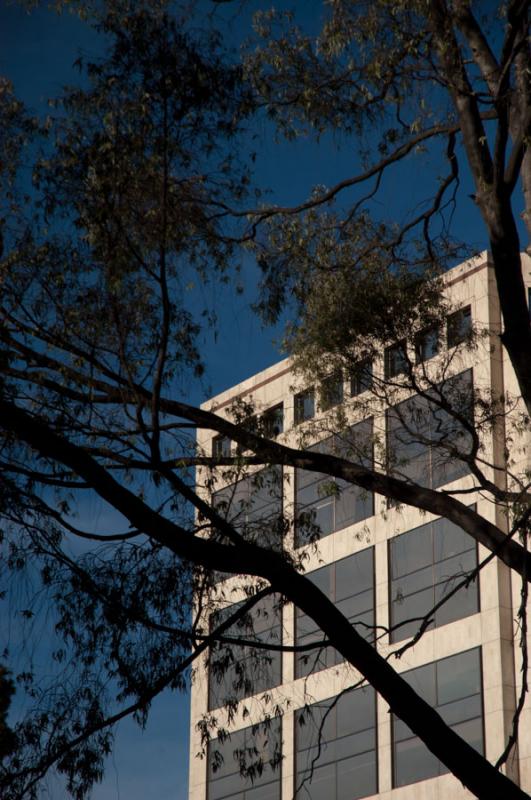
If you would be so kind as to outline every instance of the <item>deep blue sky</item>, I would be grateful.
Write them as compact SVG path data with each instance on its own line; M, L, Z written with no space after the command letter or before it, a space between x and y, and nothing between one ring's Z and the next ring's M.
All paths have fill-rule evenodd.
M184 800L187 795L188 763L188 698L165 695L156 702L147 731L144 735L132 723L123 722L118 733L116 751L109 763L105 781L93 792L93 800ZM68 12L59 16L41 9L29 14L0 0L0 72L13 80L16 92L37 114L45 112L47 98L57 95L65 83L75 82L79 76L71 68L80 52L94 54L99 48L97 37ZM216 393L275 362L281 355L272 340L280 338L280 331L264 330L249 308L254 296L256 277L253 266L248 264L243 275L246 292L238 298L228 289L217 294L221 334L216 341L205 339L207 363L206 383ZM315 184L330 185L356 170L355 150L345 142L341 150L326 139L320 146L299 140L294 143L277 145L267 123L263 123L256 146L258 151L257 176L260 183L273 189L270 199L284 204L301 202ZM382 198L382 214L387 206L395 206L398 216L421 186L419 173L413 186L410 176L398 173L395 184L388 186ZM311 23L315 22L320 4L317 0L308 0L303 6ZM470 218L461 220L461 227L468 230L470 240L477 224L471 205ZM64 794L50 785L51 800L60 800ZM233 26L234 36L238 37L242 23L235 21ZM204 400L198 388L191 399ZM478 250L485 246L479 239Z
M69 13L58 16L45 10L38 10L29 14L18 7L6 6L0 1L0 70L14 81L15 89L33 110L43 112L48 97L58 94L65 83L79 81L79 73L71 68L80 52L92 54L98 51L99 43L95 34ZM341 147L326 136L320 145L300 139L291 143L275 141L274 133L268 122L262 122L254 132L257 138L252 145L258 152L255 174L259 185L270 190L268 201L286 204L303 202L316 184L329 186L357 171L356 149L352 142L343 142ZM210 388L214 394L275 362L282 355L276 343L281 340L281 330L264 330L249 307L255 296L256 272L249 263L244 269L243 280L246 291L243 296L236 296L232 290L212 292L220 317L220 337L206 339L207 372L202 392ZM385 183L378 199L377 213L387 216L388 212L400 219L403 213L432 191L433 187L429 186L423 195L422 187L428 172L416 171L414 182L406 166ZM219 6L220 13L232 20L232 31L235 41L248 30L249 14L239 18L231 9L241 4ZM470 241L478 222L476 210L471 201L466 207L467 216L459 218L459 234ZM305 22L315 28L322 0L305 0L297 3ZM247 8L267 7L269 3L252 0ZM476 249L484 249L485 243L478 239ZM198 388L194 400L204 400Z
M159 800L186 800L188 784L188 747L189 697L165 694L154 703L149 725L145 733L128 720L121 723L117 736L115 752L108 762L107 772L103 783L96 787L92 795L93 800L145 800L150 797ZM16 92L32 110L38 113L46 112L47 99L58 94L63 84L77 80L77 73L71 69L81 50L90 53L97 51L98 44L96 36L70 14L56 15L43 10L29 14L20 8L6 5L4 0L0 0L0 73L10 78L14 83ZM64 791L50 780L49 793L51 800L64 800Z

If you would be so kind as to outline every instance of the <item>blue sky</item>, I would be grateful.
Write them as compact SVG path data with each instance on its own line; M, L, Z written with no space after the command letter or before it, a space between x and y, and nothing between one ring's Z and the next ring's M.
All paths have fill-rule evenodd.
M183 800L187 795L188 765L188 698L167 694L155 701L147 732L143 733L130 722L124 722L119 728L115 753L109 762L105 781L93 791L93 800L142 800L153 797L159 800ZM58 16L41 9L30 14L18 7L9 6L0 0L0 72L13 80L16 91L29 107L40 114L46 109L46 99L59 93L62 85L78 78L71 66L81 52L93 53L98 51L98 40L94 34L68 13ZM252 264L245 263L243 276L246 292L238 297L228 288L216 294L221 334L216 340L206 338L207 373L205 382L215 394L275 362L282 355L274 341L280 338L281 330L264 330L250 310L256 284L256 273ZM286 203L301 202L316 183L330 185L356 170L357 160L351 145L347 143L340 149L326 139L319 145L299 140L293 143L275 143L271 128L265 121L258 132L257 178L261 184L272 188L271 201ZM419 191L420 181L415 183L399 172L393 185L388 186L382 200L382 212L394 205L398 214ZM477 219L471 203L470 216L459 221L463 233L477 232ZM317 13L320 3L309 0L305 7L307 17ZM62 791L50 784L50 797L54 800L64 797ZM190 399L201 402L204 398L199 387ZM238 22L234 21L234 36L239 35ZM478 249L485 246L478 239Z
M92 795L93 800L145 800L150 797L159 800L183 800L187 797L189 702L188 696L165 693L154 702L149 725L144 733L130 721L121 722L117 734L115 752L109 760L104 782L96 787ZM39 113L45 112L47 99L59 93L62 85L77 78L71 66L81 51L94 52L98 45L96 36L70 14L56 15L43 10L30 14L18 7L6 6L4 0L0 0L0 74L6 75L14 82L15 90L31 109ZM65 791L50 779L48 786L50 800L63 800Z

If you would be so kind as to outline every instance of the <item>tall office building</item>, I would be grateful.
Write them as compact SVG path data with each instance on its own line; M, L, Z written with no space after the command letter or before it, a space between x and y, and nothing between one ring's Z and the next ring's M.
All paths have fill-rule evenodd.
M417 632L423 616L448 595L487 557L489 552L449 521L310 471L255 466L236 476L222 467L198 474L198 485L211 494L216 507L247 535L265 538L268 547L288 547L303 562L305 572L412 685L458 733L494 763L501 754L510 733L521 682L518 616L521 582L499 559L492 559L469 584L463 586L433 612L429 626L414 646L393 657ZM530 462L530 444L521 432L516 379L498 338L501 322L493 272L485 252L445 274L445 294L451 307L443 324L416 332L348 375L333 375L321 396L300 382L287 359L211 399L204 407L229 417L237 404L251 403L263 432L281 442L335 453L441 491L449 491L507 532L509 523L505 508L479 486L470 464L451 455L471 448L467 420L479 425L478 462L486 478L499 488L514 488ZM282 652L274 645L293 646L318 641L321 635L309 618L273 597L267 598L252 611L253 637L274 647L269 651L235 646L229 651L215 649L197 667L192 692L189 800L291 800L294 796L322 800L353 800L361 797L403 800L471 797L468 793L348 664L331 648ZM462 414L462 425L427 394L423 399L407 388L393 390L393 401L379 387L399 384L408 361L426 376L444 375L444 394ZM519 743L504 768L512 780L531 792L531 715L527 709L521 714ZM217 575L210 626L227 618L247 596L241 577ZM212 432L199 431L199 447L219 457L237 453L236 445ZM211 741L205 758L196 757L201 748L200 724L210 714L231 738ZM493 426L479 426L482 410L477 400L507 397L506 412ZM239 764L245 757L264 766L242 777ZM234 637L250 636L245 619L226 633ZM531 288L531 259L524 256L524 279ZM466 344L472 330L482 332L471 347ZM252 728L265 716L270 718L266 728Z

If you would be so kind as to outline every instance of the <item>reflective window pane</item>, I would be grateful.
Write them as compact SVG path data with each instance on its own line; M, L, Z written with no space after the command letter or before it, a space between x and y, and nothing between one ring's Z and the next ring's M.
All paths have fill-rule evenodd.
M302 800L303 796L331 800L354 800L377 792L376 716L375 693L371 687L363 687L341 696L333 706L334 699L310 706L307 710L295 713L296 774L295 778L296 796ZM297 724L302 717L306 721L304 726ZM320 735L320 728L324 719L325 725ZM307 781L301 788L301 782L305 777ZM310 767L314 761L313 772Z
M465 420L473 421L473 394L472 371L468 370L451 378L430 390L430 398L414 396L387 410L387 460L390 473L421 485L436 488L466 475L470 471L467 462L456 455L456 451L466 456L471 447L471 437L464 423L440 406L447 401Z
M213 493L212 502L217 511L235 527L237 531L247 539L270 549L278 550L282 548L284 527L283 518L283 491L282 468L278 466L269 466Z
M303 392L299 393L294 396L294 421L296 425L312 418L315 416L315 398L313 390L308 390Z
M377 777L374 759L373 751L369 751L337 763L337 800L349 800L375 794L377 791Z
M307 574L308 578L324 592L336 605L349 620L357 624L356 630L365 638L372 642L374 635L374 548L366 549ZM343 657L331 648L317 647L313 650L295 656L295 677L302 677L342 662ZM325 636L307 616L296 610L295 641L297 645L319 642Z
M407 350L406 340L403 340L387 348L386 347L384 363L385 377L389 379L396 377L406 372L408 367Z
M208 748L208 800L221 800L225 798L232 800L280 800L281 721L274 718L266 731L262 728L254 729L250 727L236 732L223 742L215 739L210 742Z
M305 470L296 469L295 479L296 493L296 502L295 541L298 546L323 537L373 515L374 501L371 493L340 479ZM308 449L318 452L330 454L341 457L363 466L372 466L373 456L372 419L364 421L341 433L335 435L313 445Z
M470 336L472 328L472 323L471 306L466 306L449 315L447 319L447 341L448 347L453 347L465 341Z
M439 774L439 761L426 747L417 737L397 743L394 748L394 759L395 763L394 786L403 786L415 782L430 778Z
M438 711L451 728L480 752L483 753L483 730L480 649L474 649L404 673L403 677ZM426 747L403 722L393 715L392 721L393 745L394 786L401 786L432 777L447 772L446 768Z
M212 456L216 458L231 457L231 440L227 437L221 435L217 435L212 440Z
M373 380L372 360L367 359L358 363L351 372L350 379L350 392L352 397L355 397L363 392L372 388Z
M432 625L439 626L475 613L479 610L479 593L477 581L462 587L452 596L454 589L477 567L477 548L473 539L447 520L440 519L393 538L389 543L390 595L391 642L395 642L415 634L425 616L442 600L448 596L448 600L432 614Z
M439 351L440 332L438 326L434 326L420 331L415 338L415 353L417 363L421 363L437 355Z
M214 644L210 649L209 664L209 709L220 707L229 700L236 701L252 695L261 693L281 683L282 679L282 661L280 652L246 645L239 646L233 645ZM227 635L250 641L255 640L272 644L282 644L282 615L278 597L271 596L264 599L247 614L225 631ZM212 630L236 611L241 604L233 604L211 616L210 624Z
M331 375L322 382L320 389L320 410L325 411L343 402L343 379L341 373L336 373Z
M442 705L460 698L464 698L475 694L479 694L481 689L480 652L477 648L458 655L438 661L437 675L438 683L438 690L437 705Z
M270 438L275 438L284 431L284 408L283 403L280 403L265 411L262 416L262 432L265 437Z

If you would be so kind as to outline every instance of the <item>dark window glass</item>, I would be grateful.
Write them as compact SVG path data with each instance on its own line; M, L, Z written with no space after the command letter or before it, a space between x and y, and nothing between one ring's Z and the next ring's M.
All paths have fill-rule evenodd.
M437 488L469 473L468 464L459 458L457 454L470 452L471 436L463 424L435 401L442 398L469 422L473 422L473 397L472 370L467 371L449 379L431 392L433 399L414 396L387 411L387 448L388 472L424 486Z
M369 359L365 359L357 364L351 372L350 381L350 392L353 397L358 395L367 390L372 389L373 380L372 361Z
M281 668L282 664L280 651L257 648L250 645L240 646L233 644L216 643L210 647L209 676L209 709L220 707L230 701L237 701L249 696L262 693L282 682ZM279 646L282 642L282 614L278 596L270 596L265 598L226 631L225 636ZM238 609L240 602L211 615L210 622L211 632Z
M420 626L422 619L463 577L477 566L477 546L473 539L448 520L440 519L393 538L389 543L390 593L390 618L392 627L399 626L391 631L391 641L395 642L414 635ZM461 589L434 614L433 626L437 627L475 613L480 609L477 581Z
M449 315L447 319L447 342L449 348L455 346L466 340L470 335L472 328L471 306L467 306Z
M326 594L355 626L357 631L370 641L374 641L374 581L373 548L369 548L307 574L308 578ZM298 678L342 662L343 658L335 649L327 647L296 655L295 673ZM323 638L323 634L313 620L297 609L296 614L296 644L301 645L318 641Z
M272 719L268 726L249 727L232 734L223 743L216 739L210 742L208 748L208 785L207 794L208 800L221 800L232 797L238 800L281 800L281 719Z
M440 332L438 326L434 326L420 331L415 337L415 348L416 362L419 363L426 361L437 355L439 351Z
M315 416L315 396L313 390L307 390L307 391L299 393L294 396L294 421L296 425L312 418Z
M231 440L227 437L221 435L217 435L212 440L212 455L214 458L231 457Z
M284 431L284 411L283 402L265 411L262 416L262 423L263 435L268 438L275 438Z
M295 714L295 747L296 753L295 776L296 797L317 800L352 800L377 793L376 703L374 690L368 686L343 694L334 706L333 699L315 704Z
M282 467L275 465L256 472L231 485L225 487L212 495L212 502L215 509L234 526L237 531L248 540L268 549L281 550L283 546L284 531ZM215 583L230 577L229 573L217 572L213 575Z
M343 379L341 373L334 373L322 382L320 390L320 406L321 410L325 411L343 402Z
M247 539L270 549L282 549L283 525L283 515L282 467L278 466L271 466L252 474L214 493L212 498L214 507L225 518L230 521L237 531Z
M296 523L295 538L297 547L319 537L323 537L372 515L373 511L373 494L337 478L333 478L325 474L296 469L295 481L296 485ZM373 455L372 418L357 424L340 435L335 435L312 446L310 450L341 456L357 464L372 467Z
M483 754L483 717L482 706L480 649L477 648L404 673L402 677L425 699L434 707L451 728L479 752ZM394 786L398 787L446 773L448 769L437 759L403 722L393 715L393 744Z
M407 346L405 340L403 340L387 348L386 347L384 363L385 377L389 379L397 376L406 372L408 367L407 350Z

